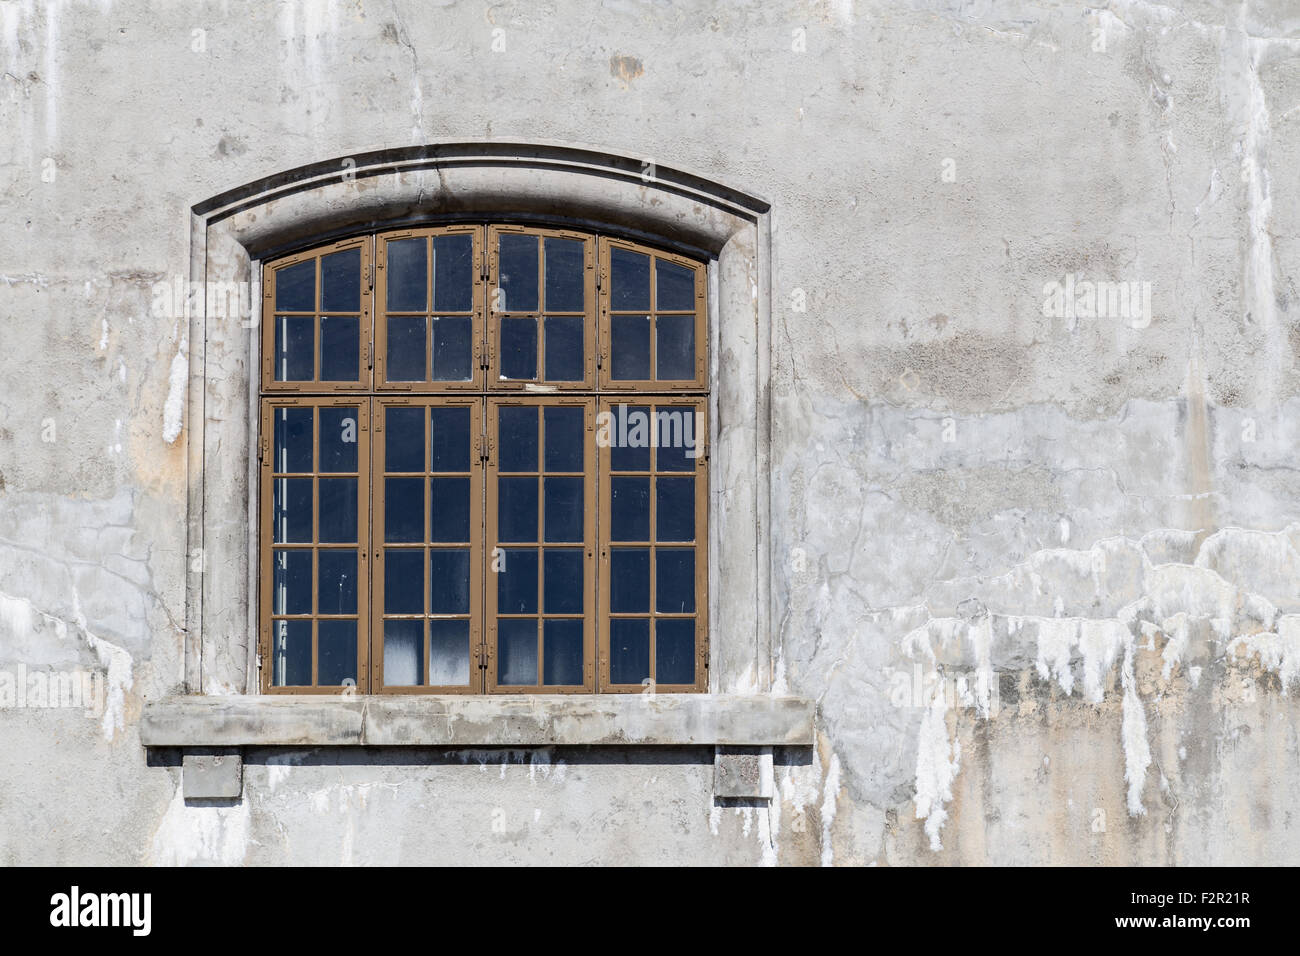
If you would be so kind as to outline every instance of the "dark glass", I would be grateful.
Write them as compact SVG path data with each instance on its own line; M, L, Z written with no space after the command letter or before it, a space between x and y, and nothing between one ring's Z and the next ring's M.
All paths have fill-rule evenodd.
M616 471L649 471L651 463L650 448L650 406L630 406L620 402L611 407L612 417L610 440L611 444L611 470Z
M579 549L562 549L548 548L544 550L543 565L543 609L545 614L583 614L584 579L583 552Z
M695 536L695 477L661 477L656 477L656 541L693 541Z
M611 307L613 311L650 310L650 257L645 254L617 247L611 249Z
M273 414L275 450L272 466L275 473L310 473L313 469L312 443L313 439L313 409L308 407L284 408L274 408Z
M584 310L584 249L582 240L546 237L544 241L545 271L545 310L549 312L580 312Z
M693 380L695 376L695 317L691 315L660 315L655 319L656 333L656 378L662 380Z
M609 478L611 485L610 503L612 513L610 517L611 539L617 541L645 541L650 539L649 527L649 497L650 477L616 477Z
M697 433L697 416L694 408L678 406L658 406L655 411L654 427L657 431L656 470L662 472L689 472L694 470L696 457L703 448L700 443L703 436Z
M658 260L655 265L656 279L656 293L655 308L657 312L670 311L690 311L695 309L695 273L692 269L664 260Z
M275 381L311 381L314 375L314 356L315 318L310 316L277 316L275 320L275 346L274 367Z
M274 550L273 557L272 613L276 615L310 614L312 598L311 578L312 568L312 554L310 550Z
M472 318L468 316L443 317L432 318L433 368L433 381L469 381L472 377L473 352L472 331Z
M636 549L614 548L610 554L610 610L615 613L649 613L649 549Z
M431 506L431 542L468 542L470 538L470 502L471 482L469 478L430 478Z
M470 554L468 550L434 548L429 552L431 597L429 609L432 614L468 614L470 610Z
M391 614L419 614L424 612L424 551L420 549L391 549L385 549L384 574L384 612Z
M388 330L386 352L387 369L386 380L395 382L410 381L425 381L427 376L427 319L421 317L387 316Z
M504 472L528 472L537 470L538 454L538 414L536 406L504 406L499 406L498 430L499 454L499 471Z
M277 478L272 480L273 488L273 542L278 543L306 543L312 541L312 478Z
M358 523L358 478L320 478L319 483L319 518L318 541L328 543L353 543L357 541Z
M691 618L678 619L672 618L658 618L655 622L656 663L655 672L656 684L679 684L692 685L695 681L695 620Z
M429 624L430 640L430 686L463 686L469 684L470 674L469 620L431 620Z
M610 679L613 684L640 684L650 676L649 661L649 621L645 619L611 619L610 624Z
M318 650L318 683L322 686L341 686L346 682L355 686L357 674L357 620L323 620L317 622Z
M357 552L353 550L322 549L317 552L318 577L317 608L319 614L357 614Z
M322 312L359 312L361 307L361 248L356 247L327 255L322 258Z
M562 620L546 620L543 625L543 684L550 686L559 685L581 685L583 681L583 621L579 619Z
M538 558L536 549L503 549L499 558L493 557L493 568L501 568L496 571L498 592L498 612L504 614L537 614L538 580Z
M419 620L386 620L384 624L384 652L383 681L386 686L419 686L424 684L424 622Z
M312 621L277 621L273 623L272 652L273 686L306 686L312 684Z
M500 350L500 375L503 380L534 380L537 374L537 320L533 318L503 317L501 321Z
M433 237L434 268L433 273L434 312L470 312L473 307L472 301L474 277L473 250L473 239L469 233Z
M547 316L544 320L545 348L545 379L549 381L564 382L582 381L585 377L583 331L584 318L580 316Z
M321 318L321 381L340 382L356 382L359 378L359 347L360 324L358 316L329 316Z
M695 572L694 549L661 548L656 550L656 611L663 613L695 613Z
M650 379L650 319L643 315L613 315L611 319L611 375L613 379L641 381Z
M405 311L424 312L427 305L427 239L418 238L389 241L387 247L387 311Z
M504 685L537 685L537 619L498 619L498 668L497 683Z
M582 472L584 460L584 423L585 408L573 406L545 406L542 411L544 428L545 470L549 472Z
M386 477L384 497L384 540L390 543L425 541L424 489L422 478L406 478Z
M358 463L359 408L329 406L318 409L320 456L319 471L324 472L357 472Z
M426 410L422 407L386 407L385 412L385 469L389 472L424 472L426 464L424 437Z
M274 276L276 311L295 312L315 312L315 294L316 260L310 259L291 266L276 270Z
M525 312L536 312L538 308L538 247L537 236L511 234L501 234L499 242L499 277L502 301L498 301L498 311Z
M533 477L498 477L498 539L504 542L533 542L538 540L538 480Z
M431 436L432 470L436 472L469 472L471 462L471 408L464 406L452 407L435 407L431 409Z
M582 542L584 538L583 529L583 516L584 508L583 487L584 479L577 477L545 477L544 481L544 540L548 542Z

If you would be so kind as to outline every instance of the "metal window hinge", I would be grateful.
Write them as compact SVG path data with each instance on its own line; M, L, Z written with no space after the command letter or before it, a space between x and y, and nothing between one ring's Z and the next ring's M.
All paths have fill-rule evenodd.
M489 646L485 641L478 646L478 665L480 669L487 669L489 665L490 655Z

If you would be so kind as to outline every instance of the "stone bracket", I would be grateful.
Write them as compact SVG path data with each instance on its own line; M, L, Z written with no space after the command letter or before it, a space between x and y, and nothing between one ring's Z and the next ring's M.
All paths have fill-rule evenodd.
M718 747L715 757L714 796L721 799L760 800L771 801L773 794L773 756L771 747Z
M184 799L238 799L242 796L243 762L241 751L233 748L201 748L185 751L182 760L182 782Z

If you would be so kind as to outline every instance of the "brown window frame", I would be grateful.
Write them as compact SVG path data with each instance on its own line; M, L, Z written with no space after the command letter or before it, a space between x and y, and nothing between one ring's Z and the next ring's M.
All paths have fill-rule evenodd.
M695 680L692 684L655 685L655 619L672 616L655 610L654 475L651 479L650 602L650 679L639 684L610 684L609 449L595 442L596 418L619 404L690 407L707 422L710 404L705 263L652 246L595 232L508 223L459 223L415 228L381 230L308 249L263 263L263 312L259 454L259 601L261 690L265 693L487 694L660 693L701 693L709 688L707 427L694 438L702 445L695 469L695 541L674 543L695 549ZM470 679L467 685L384 685L384 619L384 564L384 541L384 423L388 408L470 405L475 447L471 455ZM359 406L358 490L357 687L273 686L272 627L271 590L275 546L272 542L272 410L278 406ZM583 553L583 684L542 685L544 669L543 542L520 545L539 549L537 686L497 684L497 590L487 572L495 548L516 546L497 542L498 409L504 405L546 406L579 405L585 408ZM387 317L387 243L393 240L469 233L474 239L471 381L388 382L385 377ZM286 267L359 246L361 250L360 376L356 382L274 381L275 274ZM694 272L695 379L617 381L611 378L611 249L624 248L650 256L650 371L656 373L655 261L663 259ZM583 382L499 379L498 328L502 317L525 316L537 318L537 374L545 374L545 237L581 240L584 244ZM512 234L538 235L538 310L495 312L499 272L498 238ZM430 669L429 559L425 557L423 674L427 682ZM317 265L314 369L320 374L321 271ZM425 474L425 542L407 547L436 548L430 540L429 472ZM313 622L318 620L316 558L312 559ZM425 318L435 318L431 289L426 285ZM313 623L313 681L318 673L318 643ZM313 464L319 461L319 423L313 433ZM313 485L313 540L315 533L317 484ZM432 369L433 356L426 337L426 369ZM544 460L538 460L539 485L543 479ZM434 264L426 257L429 282Z

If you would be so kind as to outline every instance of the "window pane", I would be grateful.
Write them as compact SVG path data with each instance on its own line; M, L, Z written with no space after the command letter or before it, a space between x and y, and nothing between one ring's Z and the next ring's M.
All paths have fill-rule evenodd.
M538 572L538 558L536 549L504 549L501 554L499 567L494 559L493 567L497 575L498 599L498 612L504 614L537 614Z
M695 272L691 269L662 259L655 262L656 282L656 311L689 311L694 309L694 292Z
M656 482L656 541L693 541L695 536L695 481L693 477L657 477Z
M329 549L317 551L318 577L318 614L357 614L357 553L353 550L338 550Z
M543 627L543 684L548 685L579 685L583 683L583 620L546 620Z
M359 347L360 324L358 316L330 316L321 318L321 381L354 382L359 379Z
M411 317L389 316L386 353L387 371L386 376L389 381L423 381L427 378L426 329L426 319L422 317Z
M499 275L500 289L496 311L533 312L538 311L538 236L504 234L500 236L499 253Z
M620 403L612 407L613 420L609 437L611 444L611 468L615 471L650 471L650 406L630 406Z
M544 612L548 614L583 614L584 580L583 553L580 549L559 549L549 548L544 551L543 566Z
M471 462L471 408L463 406L455 407L435 407L431 409L431 434L432 470L436 472L469 472Z
M694 618L676 619L659 618L655 620L656 656L655 676L657 684L695 684L695 622Z
M545 378L550 381L580 381L584 379L584 370L583 316L547 316L544 321L545 343Z
M469 381L472 377L473 353L472 330L472 318L468 316L454 317L436 317L432 319L433 365L433 379L439 381Z
M661 315L656 318L656 378L664 380L693 380L695 376L695 317L691 315Z
M384 574L384 612L391 614L418 614L424 612L424 551L419 549L385 549Z
M468 614L470 610L470 552L466 550L430 549L430 569L431 597L429 609L432 614Z
M273 623L272 642L272 663L273 673L272 682L274 686L299 686L310 685L312 681L312 621L277 621Z
M536 378L537 362L537 320L533 318L522 318L502 317L501 322L500 349L500 375L503 380L531 380Z
M425 311L427 302L427 240L422 237L387 242L387 310L392 311Z
M277 543L305 543L312 541L312 479L308 478L273 479L273 540Z
M312 555L310 550L275 550L273 554L272 614L311 614L311 582Z
M434 478L430 480L431 502L431 542L468 542L470 538L470 503L471 483L469 478Z
M544 540L548 542L583 542L583 514L584 510L583 489L584 479L576 477L545 477L544 482Z
M584 310L584 244L581 240L547 237L544 241L545 269L545 309L549 312L580 312Z
M433 237L434 268L433 273L434 297L434 311L467 312L472 309L473 281L473 239L469 233Z
M314 375L314 354L315 318L310 316L278 316L276 320L274 368L276 381L311 381Z
M648 380L650 376L650 321L648 316L638 315L613 315L611 319L611 377L618 380Z
M389 620L384 622L384 646L383 683L388 686L422 686L424 669L423 656L423 622L418 620Z
M645 549L630 549L618 548L611 551L610 578L610 610L615 613L649 613L649 551Z
M359 312L361 297L361 248L356 247L322 257L322 297L321 312Z
M301 312L315 312L315 289L316 263L313 258L276 271L274 275L276 311Z
M275 452L272 467L276 473L294 472L308 473L313 470L312 441L313 409L306 407L294 408L276 408L273 412Z
M499 470L503 472L528 472L537 470L538 454L538 410L536 406L500 406L498 422Z
M425 409L421 407L388 407L385 411L385 469L389 472L424 472L426 459L424 439Z
M397 478L389 477L384 479L385 484L384 521L384 541L389 542L419 542L425 540L424 503L423 479L417 478Z
M508 685L537 685L537 620L498 619L498 668L497 683Z
M538 480L533 477L499 477L498 482L498 539L507 542L532 542L538 540Z
M319 420L320 463L319 468L320 472L356 472L358 465L358 429L359 409L355 407L321 407L318 412Z
M468 684L470 679L470 645L469 620L433 620L429 622L430 640L430 686L463 686Z
M703 449L700 441L703 436L696 432L702 430L702 420L697 421L695 409L690 407L660 407L655 410L654 426L657 430L656 471L690 472L695 469L696 455Z
M649 541L649 495L650 479L646 477L612 477L610 501L612 513L610 517L611 539L617 541Z
M577 406L545 406L543 410L545 457L545 470L551 472L583 472L584 446L585 409Z
M650 272L650 257L645 254L614 246L611 250L611 306L614 311L648 310L650 306L649 282Z
M649 621L645 619L612 619L610 623L610 680L616 684L639 684L649 676Z
M331 543L352 543L357 541L358 527L358 478L321 478L319 482L319 502L320 508L318 541Z
M347 681L352 685L356 684L357 670L357 620L326 620L317 622L318 634L318 683L322 686L338 686Z
M656 550L656 611L664 613L693 613L695 609L695 565L693 549L661 549Z

